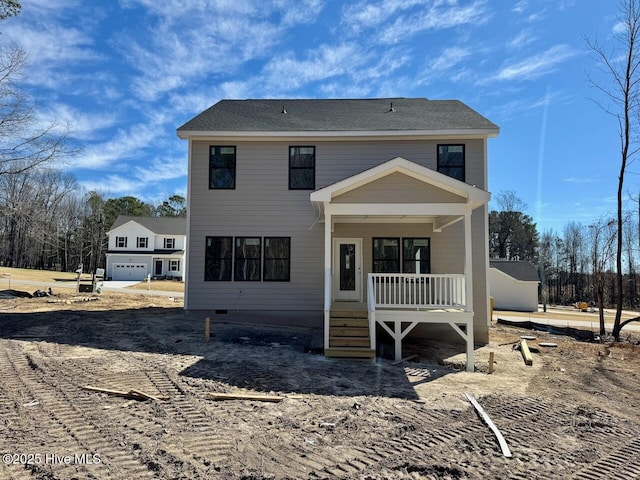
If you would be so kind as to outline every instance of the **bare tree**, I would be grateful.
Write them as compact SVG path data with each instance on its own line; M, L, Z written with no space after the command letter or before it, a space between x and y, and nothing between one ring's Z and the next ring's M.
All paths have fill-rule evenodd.
M602 71L610 77L611 83L596 82L590 79L591 84L604 94L606 101L600 104L605 111L617 119L620 142L620 164L617 197L617 239L616 262L616 314L614 322L613 335L617 340L620 334L623 299L623 277L622 266L623 244L623 206L622 201L625 169L637 152L634 131L638 125L638 112L640 72L639 40L640 32L640 0L620 0L618 18L619 24L614 34L615 46L611 51L597 41L587 39L587 46L594 52Z
M27 61L27 54L21 47L14 45L0 46L0 176L11 174L18 174L45 164L50 164L72 153L68 143L70 131L68 126L61 127L54 122L43 126L38 124L33 105L19 84Z
M614 219L608 220L602 219L589 226L591 235L591 263L595 297L599 312L599 326L601 335L605 334L604 304L605 296L605 274L606 268L613 256L613 245L617 236L616 231L616 223Z

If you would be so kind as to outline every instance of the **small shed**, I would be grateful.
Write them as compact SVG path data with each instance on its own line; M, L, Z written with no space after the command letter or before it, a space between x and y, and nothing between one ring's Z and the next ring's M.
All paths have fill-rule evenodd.
M527 261L512 261L501 259L490 259L489 278L490 295L494 298L494 308L498 310L533 311L538 311L538 293L539 277L536 268Z

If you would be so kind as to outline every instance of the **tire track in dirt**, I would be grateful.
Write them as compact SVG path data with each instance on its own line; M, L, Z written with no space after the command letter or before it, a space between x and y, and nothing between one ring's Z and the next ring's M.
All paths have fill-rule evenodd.
M56 439L48 444L56 444L56 454L70 455L87 453L91 455L95 453L100 456L100 463L88 465L46 465L44 470L59 470L60 478L66 478L65 472L71 469L82 472L82 476L89 477L96 474L108 478L122 476L133 476L133 478L155 478L154 473L141 463L137 455L115 442L108 426L99 421L100 415L94 412L96 405L89 395L67 380L68 376L63 375L48 366L46 360L24 352L21 347L12 344L8 346L4 343L4 360L13 370L16 378L32 393L34 398L50 418L47 432ZM34 473L42 469L35 468Z
M614 451L615 452L593 464L580 470L573 478L583 480L598 480L604 478L615 480L623 480L640 479L640 436L633 441Z
M75 361L69 373L103 387L124 390L136 388L151 394L169 397L169 401L160 402L153 405L153 412L138 413L127 409L118 412L120 423L139 436L131 439L138 445L143 445L150 440L162 445L152 453L153 468L186 461L190 463L195 472L214 464L222 463L234 447L233 443L226 439L232 436L233 431L213 424L211 417L196 406L185 390L166 370L163 362L155 360L152 354L142 354L138 355L127 352L112 351L95 361ZM152 419L153 415L161 417L162 424ZM170 432L165 429L166 425L173 426ZM69 368L65 361L60 368ZM157 437L162 437L161 443Z

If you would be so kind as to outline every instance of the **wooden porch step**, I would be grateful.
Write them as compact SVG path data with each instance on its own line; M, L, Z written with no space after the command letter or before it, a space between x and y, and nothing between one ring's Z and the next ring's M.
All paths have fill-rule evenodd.
M365 310L352 310L354 311L346 310L330 310L330 318L368 318L368 312Z
M326 357L333 358L375 358L376 351L369 348L358 347L356 348L340 347L333 347L324 349L324 353Z
M370 347L370 340L368 336L364 337L351 337L331 336L329 339L329 347Z
M330 328L339 327L368 328L369 322L367 318L335 318L331 317L330 320Z
M330 327L329 332L330 336L349 337L369 337L369 330L368 326L364 327Z

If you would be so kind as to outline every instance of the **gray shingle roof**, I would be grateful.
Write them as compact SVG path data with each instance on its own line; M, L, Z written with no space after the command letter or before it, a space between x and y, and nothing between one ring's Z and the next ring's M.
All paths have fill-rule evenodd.
M186 235L186 219L181 217L176 218L172 217L145 217L125 216L119 215L115 221L110 230L111 231L121 226L130 221L134 221L148 229L156 234L167 235Z
M490 267L495 268L519 281L539 281L539 277L537 269L531 264L525 261L511 261L499 259L490 260Z
M371 131L488 130L495 134L500 130L496 125L458 100L429 100L425 98L384 98L382 99L276 99L254 100L222 100L178 128L178 133L195 132L214 132L271 131L276 132L313 131L317 132L360 131Z

